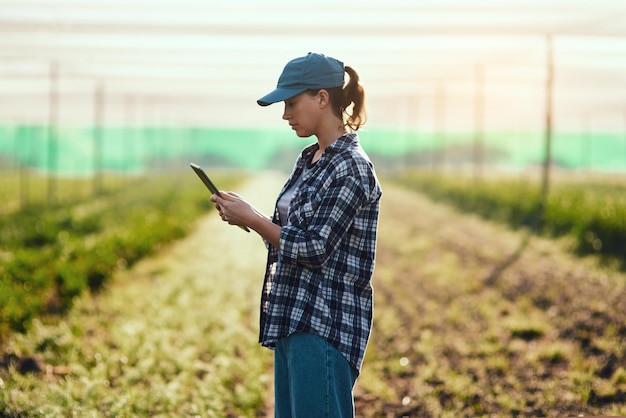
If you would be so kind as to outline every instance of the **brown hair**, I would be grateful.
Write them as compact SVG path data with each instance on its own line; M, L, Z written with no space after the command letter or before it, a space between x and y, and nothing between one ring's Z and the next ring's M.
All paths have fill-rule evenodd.
M362 85L359 84L359 77L356 71L350 66L345 66L345 70L348 74L349 78L348 83L343 86L323 89L329 93L333 113L341 119L346 127L349 127L352 131L356 131L365 124L367 118L365 108L365 93ZM315 90L310 90L309 93L315 95L320 89Z

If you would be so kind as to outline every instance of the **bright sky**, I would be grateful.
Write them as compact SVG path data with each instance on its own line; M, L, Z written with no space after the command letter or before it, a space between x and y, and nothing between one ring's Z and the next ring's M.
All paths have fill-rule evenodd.
M626 122L626 0L487 0L375 1L343 2L320 0L314 2L239 0L232 1L180 0L0 0L0 123L47 122L49 113L50 69L53 61L59 65L59 123L93 123L95 90L101 82L105 99L104 123L146 123L284 127L281 103L264 109L257 106L255 100L273 88L286 61L315 50L335 57L358 70L367 92L370 126L395 125L413 129L465 130L474 128L477 91L484 95L484 128L489 129L541 128L544 121L548 34L552 34L555 75L554 106L556 127L575 130L623 129Z

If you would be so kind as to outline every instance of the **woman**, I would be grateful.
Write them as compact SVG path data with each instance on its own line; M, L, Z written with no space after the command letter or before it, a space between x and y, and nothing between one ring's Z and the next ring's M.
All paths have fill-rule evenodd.
M274 216L269 219L233 192L211 197L223 220L234 225L244 225L257 232L268 243L268 257L261 301L260 342L275 351L275 411L277 417L354 416L353 387L361 368L372 323L372 297L371 278L374 266L377 227L381 190L371 162L359 144L356 132L365 121L364 92L356 72L336 59L320 54L311 53L288 62L278 81L277 88L257 101L262 107L284 100L284 118L299 137L316 136L317 142L305 148L278 197ZM350 80L344 85L344 76L347 71Z

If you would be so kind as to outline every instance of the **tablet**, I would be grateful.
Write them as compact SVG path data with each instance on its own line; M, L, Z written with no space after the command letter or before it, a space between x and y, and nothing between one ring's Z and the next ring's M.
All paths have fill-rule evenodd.
M202 181L212 194L215 194L221 197L220 192L201 167L196 164L192 163L189 163L191 167Z
M220 191L214 184L202 168L196 164L190 162L190 166L202 181L212 194L215 194L221 197ZM242 225L237 225L242 229L250 233L250 231L247 227Z

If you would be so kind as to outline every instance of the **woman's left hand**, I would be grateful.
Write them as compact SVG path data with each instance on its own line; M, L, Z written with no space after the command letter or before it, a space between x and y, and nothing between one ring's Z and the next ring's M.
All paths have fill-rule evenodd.
M254 214L254 210L249 203L245 201L242 197L233 192L229 192L221 191L219 196L216 194L212 195L210 199L215 205L223 221L227 222L232 225L247 225L247 220Z

